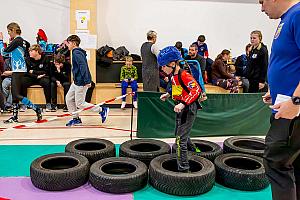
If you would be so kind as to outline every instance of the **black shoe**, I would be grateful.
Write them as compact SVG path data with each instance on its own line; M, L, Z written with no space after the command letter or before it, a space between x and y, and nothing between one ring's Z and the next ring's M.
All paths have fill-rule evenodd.
M67 106L64 106L63 108L63 112L68 112L68 110Z
M57 109L57 105L53 104L51 106L51 112L56 112L58 108Z
M38 107L37 108L35 111L37 116L37 121L41 121L42 119L42 110L43 112L42 108Z
M5 124L12 123L18 123L18 118L13 116L8 119L3 121Z

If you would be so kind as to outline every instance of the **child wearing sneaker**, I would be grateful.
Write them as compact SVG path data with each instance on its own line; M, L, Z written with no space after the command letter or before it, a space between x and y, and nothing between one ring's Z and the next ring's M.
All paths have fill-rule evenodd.
M86 56L87 55L85 51L79 47L81 39L76 35L72 35L67 38L67 45L69 49L72 53L72 62L71 60L72 65L73 83L72 83L68 92L66 96L66 101L67 107L70 113L72 113L78 110L78 108L81 109L92 106L94 105L86 102L85 101L86 93L89 87L91 87L91 75L89 70L87 61ZM102 124L106 121L109 110L109 108L98 106L91 110L99 113L102 119ZM73 119L69 121L66 125L67 126L80 125L82 122L80 118L79 119L79 114L73 114Z
M120 78L122 90L122 95L125 95L127 92L128 85L131 85L132 91L132 92L136 92L135 93L133 97L133 104L134 108L137 108L137 95L136 93L138 85L137 84L137 77L138 79L137 69L136 67L132 65L133 59L131 56L126 56L125 59L125 64L121 69ZM126 97L123 97L122 100L121 109L125 109L126 103Z

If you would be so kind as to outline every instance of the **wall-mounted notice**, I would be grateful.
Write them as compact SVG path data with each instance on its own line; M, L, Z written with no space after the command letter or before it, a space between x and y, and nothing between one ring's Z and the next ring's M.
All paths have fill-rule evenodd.
M88 22L90 19L90 10L76 10L76 15L77 29L88 29Z

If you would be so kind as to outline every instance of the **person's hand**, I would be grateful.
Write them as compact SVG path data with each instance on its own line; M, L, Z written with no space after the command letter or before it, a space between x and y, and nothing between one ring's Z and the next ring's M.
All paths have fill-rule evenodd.
M263 96L262 95L263 101L264 103L270 105L272 104L272 99L270 93L269 92L267 93Z
M206 93L203 93L201 98L200 101L201 102L202 102L206 100L207 100L207 96Z
M91 83L87 84L83 87L91 88L89 87L91 87Z
M4 33L0 32L0 40L3 40L3 34Z
M169 93L164 93L166 94L162 94L160 97L161 100L164 101L171 96L170 95Z
M292 100L289 100L275 105L273 106L271 106L271 108L277 111L278 111L275 115L275 119L283 118L286 119L293 119L299 115L300 107L300 106L296 105L293 104Z
M169 82L169 78L167 77L165 77L164 80L165 82Z
M184 109L185 105L181 103L177 104L174 108L174 112L179 113Z
M241 80L239 76L236 76L235 79L239 81Z
M43 75L39 75L38 74L37 79L40 79L46 75L44 74Z
M265 83L259 83L259 88L260 90L264 88L265 87Z
M30 72L32 75L33 71L34 70L29 70L29 74Z
M57 80L56 83L58 87L62 87L62 86L60 82L60 81Z

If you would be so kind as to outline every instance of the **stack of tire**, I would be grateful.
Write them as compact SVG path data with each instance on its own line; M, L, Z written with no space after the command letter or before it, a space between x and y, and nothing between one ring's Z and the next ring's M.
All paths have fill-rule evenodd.
M206 158L195 155L190 156L189 161L191 168L189 173L179 173L177 169L176 154L171 154L171 148L169 144L161 141L150 139L140 139L127 141L120 145L120 157L116 157L116 152L114 144L109 141L101 139L82 139L71 142L65 147L66 153L53 154L40 157L33 161L30 168L31 179L34 186L43 190L54 191L69 190L81 186L89 181L92 186L101 191L111 193L126 193L136 191L146 186L148 181L148 166L149 168L149 181L152 186L161 191L169 194L178 195L196 195L208 192L212 188L215 181L215 168L212 162ZM212 144L212 148L208 147L206 141L199 141L199 147L204 142L206 147L200 147L209 151L214 150L216 144ZM207 152L207 157L212 160L217 156ZM223 153L219 146L217 155ZM202 155L205 154L203 149Z
M223 185L234 189L250 191L260 190L266 188L269 184L263 165L263 161L262 157L264 152L265 144L264 139L253 137L230 137L223 142L223 148L224 154L217 157L214 162L215 164L217 174L216 179L217 182Z

